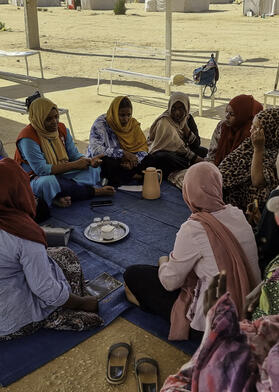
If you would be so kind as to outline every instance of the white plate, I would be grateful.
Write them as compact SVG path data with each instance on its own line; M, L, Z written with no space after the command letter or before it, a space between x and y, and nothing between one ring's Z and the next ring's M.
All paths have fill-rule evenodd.
M118 221L118 226L115 228L114 233L114 238L110 240L106 240L101 237L100 229L98 227L92 234L92 229L90 233L90 225L85 228L84 233L85 237L90 240L94 242L102 243L106 244L107 243L111 243L116 242L124 238L128 235L129 231L129 227L127 225L123 223Z

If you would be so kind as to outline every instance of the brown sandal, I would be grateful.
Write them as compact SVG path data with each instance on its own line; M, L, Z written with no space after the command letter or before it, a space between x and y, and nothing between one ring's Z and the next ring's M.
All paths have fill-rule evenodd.
M106 377L107 381L111 384L120 384L124 382L126 378L127 372L128 359L131 351L131 345L125 342L121 342L114 344L109 348L107 362L107 366Z
M138 354L135 359L135 373L137 381L138 388L138 392L159 392L158 380L159 372L159 367L157 361L148 356L143 354Z

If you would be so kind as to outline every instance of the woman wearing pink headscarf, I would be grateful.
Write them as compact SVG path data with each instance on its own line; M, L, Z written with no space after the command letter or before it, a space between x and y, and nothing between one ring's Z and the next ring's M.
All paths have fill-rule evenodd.
M184 178L183 187L183 197L192 213L188 219L178 231L173 251L170 253L168 261L162 259L159 267L141 265L129 267L124 274L127 298L144 310L159 314L171 321L169 339L174 340L188 339L190 329L203 332L205 328L205 317L203 313L203 304L204 294L212 278L222 270L226 270L228 288L240 314L242 311L246 296L260 281L260 274L256 244L253 232L242 211L236 207L225 205L222 199L222 177L220 172L214 164L206 162L200 162L189 168Z

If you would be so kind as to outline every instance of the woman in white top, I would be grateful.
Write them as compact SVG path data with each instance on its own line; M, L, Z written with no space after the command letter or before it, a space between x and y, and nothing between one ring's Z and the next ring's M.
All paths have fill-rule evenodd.
M140 306L144 310L159 314L171 320L171 327L169 339L188 339L190 327L198 331L204 331L205 321L203 310L204 293L213 277L224 269L227 273L229 289L240 313L244 304L245 296L260 282L260 274L256 244L253 232L242 211L236 207L225 205L222 199L222 177L217 167L207 162L202 162L194 165L187 171L183 184L183 198L193 213L178 231L173 251L170 253L168 261L164 259L159 261L160 267L138 265L130 267L125 271L126 293L128 299Z

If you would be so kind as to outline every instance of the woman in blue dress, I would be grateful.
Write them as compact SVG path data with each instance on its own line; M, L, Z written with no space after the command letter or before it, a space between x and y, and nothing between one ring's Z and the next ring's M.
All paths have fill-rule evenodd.
M29 108L29 114L30 124L21 131L16 142L17 147L15 155L15 159L30 176L30 181L33 192L37 197L44 199L48 206L55 205L59 207L66 207L70 206L72 201L89 199L94 196L107 195L112 195L114 191L113 187L94 187L100 180L100 171L101 155L98 156L93 159L89 159L83 156L77 149L71 136L69 131L64 124L59 122L59 114L57 106L51 101L45 98L38 98L32 102Z

